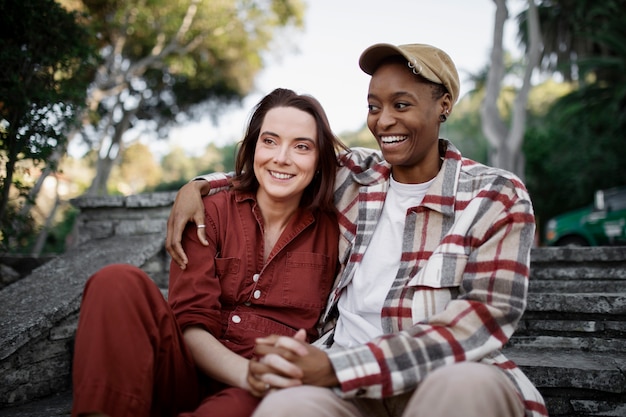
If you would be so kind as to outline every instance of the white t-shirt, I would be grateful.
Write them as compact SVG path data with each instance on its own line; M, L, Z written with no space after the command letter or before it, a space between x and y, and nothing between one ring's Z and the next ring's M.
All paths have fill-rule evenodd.
M403 235L407 210L420 204L433 180L420 184L408 184L400 183L391 178L390 187L386 196L382 212L370 242L352 280L343 291L338 302L339 316L333 341L340 346L349 347L362 344L382 334L381 313L384 302L398 271L402 252Z

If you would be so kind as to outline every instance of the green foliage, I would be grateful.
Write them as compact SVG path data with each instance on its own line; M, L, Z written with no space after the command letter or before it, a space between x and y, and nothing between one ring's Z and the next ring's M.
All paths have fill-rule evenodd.
M74 226L80 210L73 207L68 203L64 203L58 214L58 220L53 223L48 231L41 253L47 255L64 253L67 245L73 237ZM40 233L42 233L41 227L35 225L31 222L31 228L27 234L22 230L19 238L12 237L10 240L14 245L10 248L12 253L26 255L31 255L35 246Z
M595 190L626 184L626 148L624 144L624 133L626 129L626 29L623 24L626 14L625 1L611 1L599 3L584 1L576 4L576 14L587 19L578 23L571 35L585 39L595 48L577 61L579 77L578 87L557 101L542 120L527 131L524 148L527 159L527 184L535 205L538 216L544 221L557 214L591 203ZM586 13L581 13L582 7L587 7ZM606 7L596 7L601 4Z
M111 184L114 185L115 191L127 195L139 193L148 188L152 188L161 181L162 171L161 167L157 162L148 146L145 144L138 142L127 147L121 156L119 165L113 170Z
M361 147L375 149L379 148L375 138L371 133L367 126L364 124L360 130L353 132L345 132L339 135L341 140L349 147Z
M0 138L0 149L2 165L0 169L0 225L4 233L0 246L5 250L9 248L9 236L17 246L21 245L23 234L32 232L29 216L20 214L19 210L24 202L20 201L28 191L28 186L14 181L14 174L21 161L31 161L35 165L48 165L52 170L56 168L49 158L54 149L65 144L67 132L71 127L78 110L84 103L86 87L91 76L94 62L93 50L88 47L88 32L77 23L78 15L68 12L53 0L0 0L0 14L2 21L0 28Z
M488 143L482 131L479 109L484 94L484 90L473 92L464 96L454 107L451 115L445 123L441 125L440 136L449 139L462 153L466 157L482 163L486 163L488 159Z
M88 97L89 107L88 123L80 137L91 147L97 150L99 157L96 175L88 193L95 195L106 194L108 180L119 151L125 148L129 130L138 133L143 130L155 139L167 137L171 126L208 115L215 120L252 91L255 77L263 66L262 56L283 29L302 27L304 6L302 0L195 0L179 1L157 0L134 0L122 1L82 0L81 4L88 15L96 38L102 60Z
M541 0L538 10L544 48L542 54L542 68L550 72L558 72L568 81L577 80L577 62L600 56L604 56L611 53L597 37L599 31L610 32L622 26L626 11L626 0ZM520 43L524 46L528 44L528 35L526 25L526 10L518 16L519 34Z
M112 88L127 91L128 96L143 97L136 118L158 121L161 127L185 117L201 115L193 107L201 103L210 104L209 111L217 115L226 103L237 102L252 90L254 78L263 65L261 54L266 50L276 31L283 26L301 26L303 21L303 6L299 0L268 0L246 1L238 0L214 1L207 0L183 1L154 0L147 2L136 0L122 1L82 0L86 11L90 16L94 32L98 34L99 44L104 61L99 72L106 77L101 87L108 94ZM92 114L92 120L98 121L110 112L106 103L101 103L97 113ZM131 70L121 72L114 62L124 62ZM202 114L206 114L207 106L201 108Z
M237 142L220 147L210 144L205 150L204 154L197 157L187 156L181 148L174 148L169 154L164 156L161 164L163 168L163 181L152 188L147 188L152 191L175 191L191 179L197 175L215 172L230 172L235 170L235 159L238 147Z

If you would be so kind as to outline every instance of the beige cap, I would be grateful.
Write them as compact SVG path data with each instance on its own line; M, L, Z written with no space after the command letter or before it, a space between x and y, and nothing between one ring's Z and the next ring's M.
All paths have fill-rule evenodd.
M382 60L392 56L402 55L407 60L414 73L419 75L432 82L444 85L452 97L452 102L455 103L459 96L460 85L458 73L454 64L450 57L443 51L430 45L424 44L409 44L396 46L391 44L381 43L369 47L360 55L359 64L362 70L367 74L372 75Z

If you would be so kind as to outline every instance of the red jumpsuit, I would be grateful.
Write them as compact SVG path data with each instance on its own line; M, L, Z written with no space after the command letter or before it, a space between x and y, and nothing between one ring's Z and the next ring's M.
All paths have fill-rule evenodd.
M336 274L338 232L336 216L330 213L300 209L293 215L266 262L263 261L263 222L253 194L222 192L204 199L208 248L197 240L195 224L188 225L183 238L183 246L190 260L184 272L175 263L171 264L168 303L146 273L130 265L110 265L91 276L85 287L76 337L73 371L74 385L73 416L92 411L104 412L112 417L139 416L250 416L259 400L242 389L226 386L198 373L182 336L185 327L202 326L230 349L247 358L252 357L255 338L271 334L293 335L299 328L306 328L309 340L318 337L316 326Z

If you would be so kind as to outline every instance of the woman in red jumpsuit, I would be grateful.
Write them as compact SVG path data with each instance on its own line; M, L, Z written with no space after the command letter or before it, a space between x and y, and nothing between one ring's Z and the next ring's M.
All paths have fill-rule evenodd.
M318 336L316 327L337 271L338 229L333 203L337 150L344 147L332 133L324 111L315 98L278 88L262 99L255 109L238 152L232 190L204 198L205 220L196 227L205 228L208 246L199 241L195 224L189 223L181 242L190 261L183 270L175 263L171 263L168 302L149 277L135 266L117 264L105 267L90 278L85 287L76 338L73 368L74 398L72 416L107 415L112 417L141 416L249 416L269 386L260 389L248 385L246 377L256 338L271 334L294 335L297 329L306 329L309 342Z

